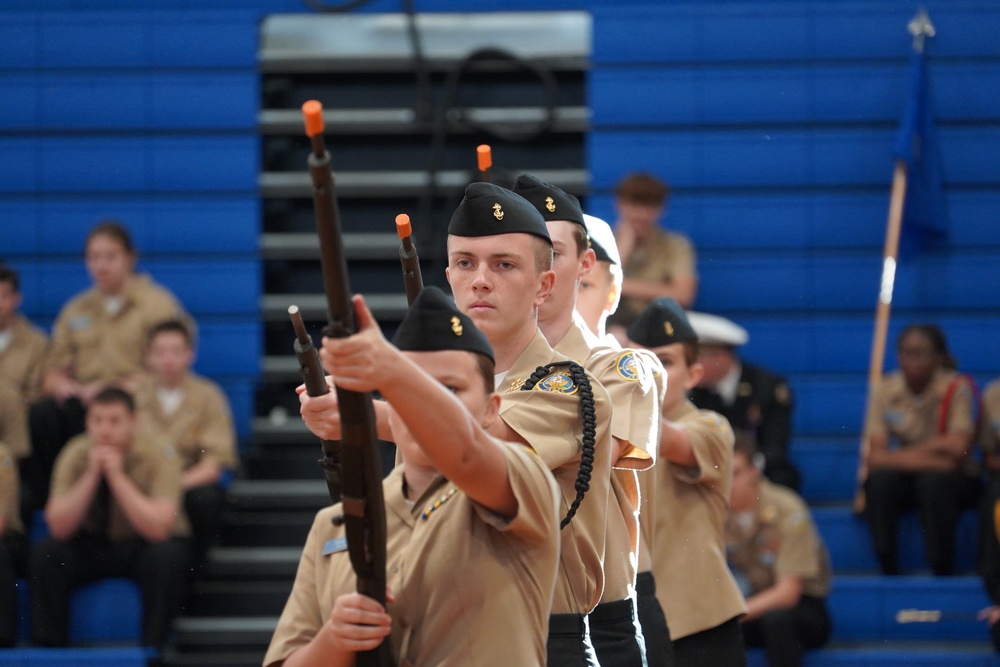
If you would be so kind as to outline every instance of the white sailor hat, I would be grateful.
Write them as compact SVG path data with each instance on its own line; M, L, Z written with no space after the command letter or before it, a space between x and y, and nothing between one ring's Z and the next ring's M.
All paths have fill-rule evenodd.
M584 213L583 216L592 246L598 259L620 266L621 262L614 234L609 224L604 220L588 214Z
M747 330L731 321L723 317L705 313L690 311L687 314L690 323L698 336L699 343L703 345L715 345L733 347L737 347L746 343L749 338Z

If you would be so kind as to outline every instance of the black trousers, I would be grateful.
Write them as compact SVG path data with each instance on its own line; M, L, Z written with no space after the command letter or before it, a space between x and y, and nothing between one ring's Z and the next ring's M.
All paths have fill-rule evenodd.
M34 511L43 508L47 502L52 471L56 458L68 440L85 430L85 407L78 398L70 398L61 404L51 397L43 397L29 407L28 417L32 452L21 464L21 478L22 486L21 507L26 526L30 526Z
M0 539L0 648L10 648L16 645L17 637L18 616L17 609L17 597L15 587L17 577L23 574L24 562L27 546L27 537L21 533L8 530Z
M655 582L652 572L640 572L637 576L636 586L638 615L645 643L647 663L649 667L674 667L675 663L669 630L664 612L656 596L656 589Z
M588 616L592 642L601 667L646 667L646 652L641 629L639 625L634 601L630 598L599 604Z
M923 532L925 556L935 575L949 575L954 573L955 549L955 528L962 510L975 507L980 493L980 481L959 472L937 472L909 473L876 467L870 471L865 484L866 498L866 512L876 553L883 574L894 575L900 573L897 542L900 516L906 511L914 509L918 511Z
M58 647L67 646L70 597L77 587L104 578L124 576L136 582L141 589L143 604L142 645L160 649L164 646L171 622L181 609L190 554L190 541L186 538L172 538L159 542L147 542L143 540L113 541L85 536L79 536L66 541L46 539L32 549L29 560L29 581L31 593L31 640L37 646Z
M600 667L590 637L589 624L586 616L575 614L550 614L549 619L549 632L547 640L547 667Z
M828 642L831 631L831 622L824 599L807 596L801 596L798 604L792 608L767 612L757 619L744 623L742 627L745 641L748 646L763 647L767 656L768 664L772 667L800 667L805 650L819 648Z
M208 550L217 540L223 514L228 504L226 491L217 485L212 484L191 488L185 493L184 500L185 511L189 519L192 531L192 564L195 569L204 562Z
M746 651L742 632L738 618L734 618L714 627L673 641L675 659L677 667L746 667Z

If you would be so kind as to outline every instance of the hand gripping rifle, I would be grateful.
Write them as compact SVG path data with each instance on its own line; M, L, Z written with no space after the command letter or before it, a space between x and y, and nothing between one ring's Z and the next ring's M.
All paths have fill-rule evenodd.
M402 241L399 250L399 255L402 268L404 284L408 305L412 305L423 286L422 277L416 248L412 241L412 231L409 216L405 214L398 214L395 220L398 235Z
M374 409L371 395L335 387L340 411L342 436L339 446L324 440L324 458L321 464L327 476L328 487L339 481L340 493L337 499L342 502L350 562L356 574L358 591L386 605L386 519L382 488L382 478ZM314 208L321 255L322 274L328 307L328 323L323 332L326 337L345 337L358 332L349 284L329 154L325 148L322 134L324 127L321 103L312 99L303 105L306 134L310 137L312 150L307 160L313 185ZM357 667L381 667L391 665L391 645L387 638L375 649L357 654ZM320 386L313 376L322 377L317 355L305 353L299 360L310 357L313 369L306 378L309 396L322 395L330 390ZM301 334L297 347L303 347Z

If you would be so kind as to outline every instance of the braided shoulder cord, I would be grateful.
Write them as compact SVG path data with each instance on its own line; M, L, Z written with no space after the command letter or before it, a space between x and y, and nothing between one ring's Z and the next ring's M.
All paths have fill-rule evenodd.
M583 425L582 449L578 475L575 483L576 495L566 515L560 523L560 529L565 528L575 515L586 493L589 489L595 455L596 439L596 414L592 388L590 381L581 365L572 361L561 361L538 367L523 385L521 390L530 390L556 367L567 367L578 390L580 401L580 414Z

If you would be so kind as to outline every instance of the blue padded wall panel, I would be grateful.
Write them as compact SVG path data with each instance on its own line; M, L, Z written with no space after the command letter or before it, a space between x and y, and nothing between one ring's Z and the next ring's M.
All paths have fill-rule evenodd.
M812 293L808 262L803 257L777 257L763 262L756 259L709 257L699 259L700 284L698 298L698 307L712 311L760 310L785 310L807 308L812 302Z
M229 400L238 437L241 442L247 442L252 434L252 422L254 414L255 390L253 381L247 378L235 378L219 377L215 379L222 388ZM258 349L248 352L255 357L259 355Z
M71 643L96 642L137 642L141 639L142 599L139 587L129 579L119 578L112 578L99 580L81 587L75 591L71 601L70 614L69 636Z
M873 2L844 7L837 3L761 3L738 5L733 3L667 4L635 6L625 13L618 4L593 7L594 21L601 29L595 30L592 59L596 63L681 63L685 62L768 61L850 58L897 58L910 47L910 37L905 28L915 9L907 3ZM994 7L986 0L975 2L938 1L925 3L938 31L932 47L935 54L942 56L990 57L1000 53L995 15L982 10Z
M255 134L246 136L224 137L190 137L164 138L156 137L149 139L150 149L150 187L158 191L214 192L223 191L256 192L259 157L259 140Z
M3 241L0 245L0 261L5 260L9 262L17 255L31 255L39 252L38 216L37 209L33 202L16 201L3 202L3 216L0 222L0 237Z
M0 130L26 130L34 127L38 121L38 99L35 79L21 74L13 75L0 74L0 88L3 92L4 102L0 107ZM3 39L2 29L0 29L0 39Z
M203 319L198 322L197 354L195 368L197 372L210 377L231 376L244 376L255 378L260 373L258 350L263 349L260 328L255 322L239 323L223 320Z
M37 14L28 14L12 13L6 15L0 23L0 68L7 68L19 70L36 66L39 47L37 28L39 21ZM32 3L30 7L24 9L37 9L37 3Z
M39 186L42 192L100 192L141 191L148 188L146 174L149 157L145 140L140 137L112 137L90 138L73 136L62 138L42 138L37 140L39 167Z
M149 245L146 238L145 225L147 206L143 201L135 199L102 198L98 199L65 199L39 200L39 228L40 250L47 256L62 254L70 255L82 263L86 237L92 227L100 221L106 219L115 219L127 229L140 255L140 261Z
M200 252L237 253L256 253L260 221L259 200L254 196L238 197L213 197L209 199L165 200L150 206L148 224L144 246L149 252L164 253L190 253L193 247Z
M40 50L39 66L47 68L72 67L77 68L112 68L135 67L147 65L149 61L147 44L150 25L139 13L102 13L57 13L46 17L38 26Z
M151 65L155 66L178 67L233 67L256 68L257 44L257 21L259 13L254 11L234 12L212 12L200 11L193 15L177 14L160 14L151 28L150 37ZM247 3L233 3L232 8L243 8ZM201 3L194 8L207 9Z
M795 396L795 408L793 416L793 433L803 436L822 435L838 435L843 436L859 433L862 426L867 391L865 378L861 376L838 377L834 376L803 376L789 375L789 381Z
M638 131L594 132L588 136L587 147L593 187L611 190L622 174L619 165L629 165L629 169L653 171L680 187L869 186L888 187L892 173L894 132L890 130L858 129L823 129L809 130L777 128L760 130ZM940 130L945 171L947 183L988 184L1000 180L1000 162L991 158L1000 152L1000 135L989 129L973 127L953 127Z
M217 260L154 260L147 262L149 270L156 280L168 287L196 318L201 314L216 315L258 315L260 307L259 302L260 289L257 262L251 260L221 259Z
M256 71L218 74L163 73L151 78L149 82L149 102L147 110L148 126L155 128L215 128L229 130L257 130L258 85Z
M39 161L35 143L32 139L13 137L0 137L0 154L3 158L0 162L0 193L15 193L34 190L37 185Z
M47 74L39 77L38 82L41 100L39 117L41 129L86 129L117 130L144 127L150 101L146 76L139 74L121 74L110 76L106 74Z
M808 503L849 503L853 498L855 492L857 473L859 444L856 439L850 438L842 440L822 441L801 440L793 441L790 451L791 460L801 472L802 480L801 495Z
M908 64L901 62L893 66L865 63L842 65L835 63L779 64L751 66L725 65L709 69L697 66L675 69L621 67L598 69L590 76L588 94L592 109L592 122L596 127L655 126L808 122L898 123L906 101L909 72ZM1000 107L1000 71L995 67L980 65L935 63L931 70L935 117L938 122L995 118Z

